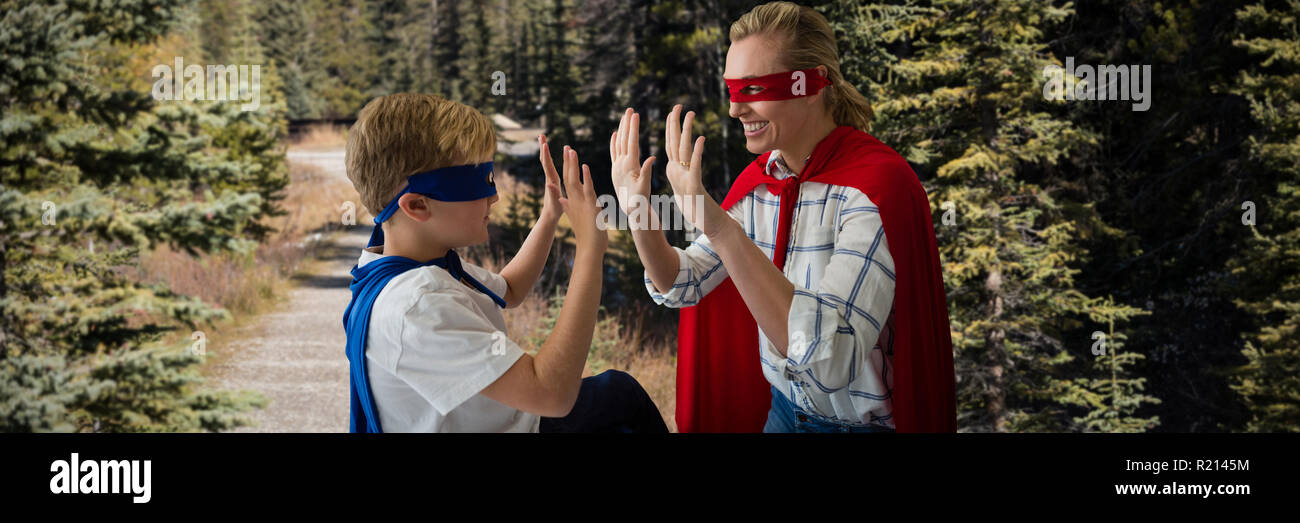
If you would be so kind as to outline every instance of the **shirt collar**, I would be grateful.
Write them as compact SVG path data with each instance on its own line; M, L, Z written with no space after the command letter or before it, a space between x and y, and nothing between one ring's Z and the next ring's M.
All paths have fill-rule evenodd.
M363 248L360 256L358 260L357 266L363 266L377 259L384 257L382 253L373 252L382 249L382 245L370 248Z
M770 155L765 166L765 170L767 174L778 179L782 179L797 175L798 173L793 172L782 158L779 150L773 150ZM805 165L811 157L805 159Z

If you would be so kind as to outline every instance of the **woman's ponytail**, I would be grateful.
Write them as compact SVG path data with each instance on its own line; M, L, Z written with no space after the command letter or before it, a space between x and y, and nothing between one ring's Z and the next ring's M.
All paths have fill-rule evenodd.
M850 83L841 77L837 79L833 79L825 98L827 105L830 109L834 120L837 125L846 125L865 132L869 131L874 113L869 101Z

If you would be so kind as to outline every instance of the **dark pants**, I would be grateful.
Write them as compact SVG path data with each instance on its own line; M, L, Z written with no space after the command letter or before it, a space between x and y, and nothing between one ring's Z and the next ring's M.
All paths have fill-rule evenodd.
M589 433L606 432L639 433L669 433L666 425L657 407L635 378L621 371L608 370L598 375L584 378L575 405L569 414L562 418L541 417L539 431L543 433Z

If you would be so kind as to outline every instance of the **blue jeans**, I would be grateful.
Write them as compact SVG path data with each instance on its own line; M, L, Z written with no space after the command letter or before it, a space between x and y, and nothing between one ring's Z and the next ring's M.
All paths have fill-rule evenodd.
M575 405L568 415L562 418L541 417L539 433L669 433L666 425L654 402L635 379L627 373L615 370L608 370L600 374L583 379Z
M793 404L777 388L771 387L772 405L763 433L861 433L894 432L894 429L877 425L853 425L823 418L808 412Z

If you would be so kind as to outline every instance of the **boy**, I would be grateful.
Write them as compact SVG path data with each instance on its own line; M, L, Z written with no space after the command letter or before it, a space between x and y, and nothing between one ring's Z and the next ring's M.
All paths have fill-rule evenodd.
M350 370L351 432L510 432L667 431L656 407L638 383L626 374L613 370L585 380L581 376L593 333L601 289L602 263L609 238L596 224L597 205L588 167L579 177L577 152L565 147L563 169L568 198L561 198L560 182L543 136L541 158L547 181L542 215L515 257L497 274L460 260L454 249L488 241L489 207L499 199L491 175L496 132L488 119L472 108L431 95L407 93L380 97L366 104L348 135L346 150L347 174L377 224L353 271L352 300L344 316ZM533 358L507 337L501 308L519 305L538 278L547 257L561 211L569 216L578 243L565 303L551 335Z

